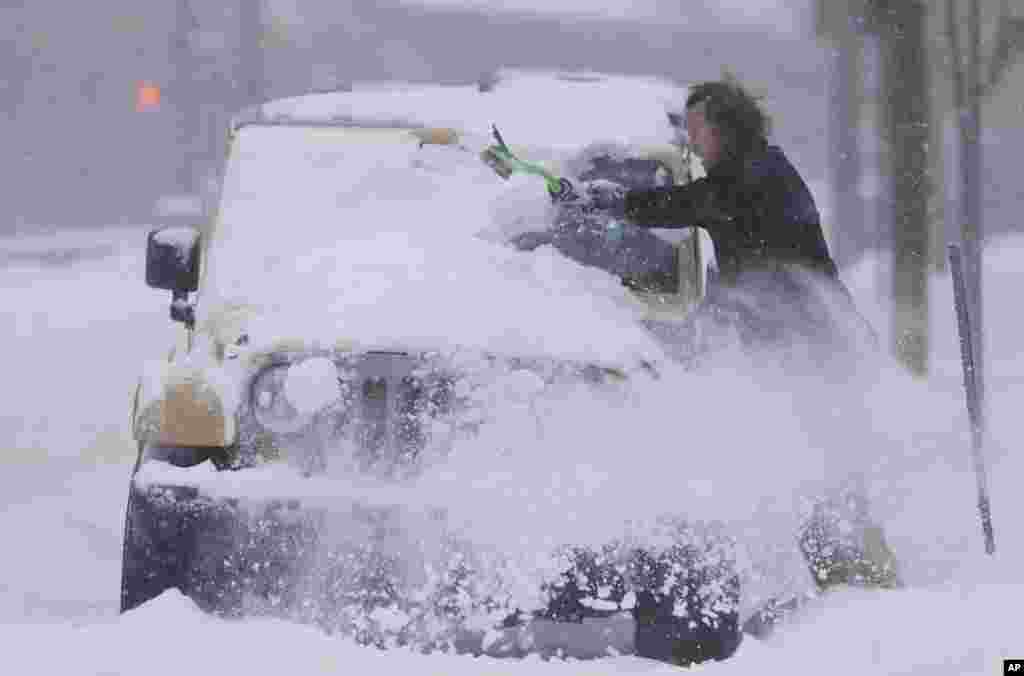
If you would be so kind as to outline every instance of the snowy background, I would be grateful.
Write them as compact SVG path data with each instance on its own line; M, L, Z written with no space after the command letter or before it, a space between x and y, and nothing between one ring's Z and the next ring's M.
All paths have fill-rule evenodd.
M100 12L60 3L75 40L32 33L29 54L15 54L28 79L5 78L11 114L5 207L13 212L0 229L20 236L0 238L0 339L8 359L0 432L0 524L5 537L0 562L0 671L16 674L330 673L373 670L427 674L567 674L672 673L671 667L624 656L587 663L495 660L383 653L303 627L265 620L226 622L205 615L173 591L122 617L117 614L124 505L135 448L127 426L131 399L142 362L162 357L180 329L167 320L168 294L144 287L144 224L87 230L82 226L150 208L137 189L165 180L153 118L130 117L131 87L105 75L130 62L124 81L153 76L168 59L162 33L142 47L134 42L148 24L123 1L114 31ZM1024 657L1020 612L1024 598L1024 540L1018 522L1024 503L1014 486L1022 473L1024 358L1017 307L1024 278L1024 237L1012 234L988 241L985 265L990 411L987 445L997 555L986 557L977 515L950 283L945 275L932 279L932 361L929 379L916 382L888 362L865 383L863 401L813 406L819 424L807 425L806 409L819 393L814 387L745 378L741 363L724 358L710 374L670 373L660 387L675 399L662 409L655 389L645 392L652 404L637 414L649 424L678 428L678 448L630 446L599 428L571 430L589 442L562 457L554 473L548 457L515 458L502 478L534 506L524 532L544 541L553 518L577 512L598 538L627 515L645 515L669 505L747 527L751 540L784 541L793 525L789 502L805 481L849 465L868 470L874 508L901 563L908 588L898 591L838 590L770 642L746 640L732 660L694 669L715 674L994 674L1005 657ZM349 2L345 20L308 10L290 16L291 22L313 26L332 21L352 27L351 43L328 45L370 77L393 71L414 79L473 79L486 67L515 55L525 66L558 59L558 65L663 73L688 81L717 76L725 63L765 94L778 119L777 136L807 177L826 213L826 51L807 39L809 15L780 2L688 3L688 32L678 32L680 20L660 21L669 2L594 3L469 0ZM1021 130L1004 122L986 130L987 219L994 232L1019 229L1020 184L1015 145ZM860 307L884 334L890 310L876 284L887 262L873 254L843 271ZM482 498L464 490L449 497L467 513L479 513L485 537L519 515L498 490ZM443 27L480 52L472 64L448 46L438 51L413 35L444 34ZM578 468L585 461L589 478L606 477L600 491L582 492ZM455 10L496 9L508 9L485 21ZM582 328L569 325L561 337L587 341ZM58 4L38 1L24 11L45 14ZM380 60L349 58L373 44ZM493 478L490 467L465 469L480 479ZM113 121L117 133L83 133ZM452 11L443 15L409 13L415 7ZM521 36L542 36L527 54ZM641 35L624 19L652 24ZM293 3L279 1L274 10L285 16ZM81 38L108 48L81 50Z
M787 3L776 0L719 0L714 3L692 3L681 13L664 0L641 0L630 2L618 0L596 3L585 0L558 0L542 3L531 0L404 0L406 4L440 8L469 8L499 13L551 15L567 20L586 18L651 22L685 23L691 21L706 22L711 16L725 21L758 26L769 26L780 32L794 31L804 18L804 8L798 3Z

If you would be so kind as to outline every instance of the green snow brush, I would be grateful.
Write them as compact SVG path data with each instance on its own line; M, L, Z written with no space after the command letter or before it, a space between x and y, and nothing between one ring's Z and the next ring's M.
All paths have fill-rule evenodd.
M515 156L506 144L496 126L492 124L492 133L497 145L488 146L481 154L481 159L501 177L507 180L513 173L520 173L538 176L544 179L549 194L556 200L563 200L568 199L575 194L572 183L567 179L556 176L540 165L523 160Z

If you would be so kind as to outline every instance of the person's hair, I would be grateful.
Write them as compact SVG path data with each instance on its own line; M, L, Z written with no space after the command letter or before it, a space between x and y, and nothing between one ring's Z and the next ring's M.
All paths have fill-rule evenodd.
M705 118L718 132L722 145L723 158L741 158L766 146L771 124L770 119L760 106L759 101L737 82L730 78L719 81L702 82L690 88L686 103L687 109L702 105Z

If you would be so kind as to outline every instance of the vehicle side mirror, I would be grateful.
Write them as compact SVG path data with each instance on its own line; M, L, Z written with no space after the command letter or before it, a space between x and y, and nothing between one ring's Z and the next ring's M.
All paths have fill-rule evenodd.
M198 290L200 254L200 232L192 227L165 227L150 232L147 240L146 263L146 284L153 288L172 291L171 319L185 323L190 329L194 324L194 311L192 306L188 304L188 294Z
M153 288L189 293L197 291L198 285L200 233L194 227L166 227L149 232L146 256L146 284Z

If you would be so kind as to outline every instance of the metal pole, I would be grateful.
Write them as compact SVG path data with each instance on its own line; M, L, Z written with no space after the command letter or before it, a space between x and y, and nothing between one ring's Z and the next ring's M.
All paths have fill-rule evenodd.
M830 89L829 143L831 162L831 178L836 207L831 218L829 244L832 249L832 257L842 267L854 261L865 244L863 235L864 227L864 205L859 193L861 166L859 134L860 64L861 57L860 38L854 31L855 18L851 16L843 27L837 27L835 41L831 51L829 81Z
M928 289L927 280L929 247L928 196L930 185L928 154L929 118L927 71L924 55L926 8L919 0L895 2L873 2L875 27L880 36L882 51L885 122L889 148L887 169L891 203L893 267L891 271L893 352L914 375L927 375L929 358L928 329Z
M984 424L983 410L980 405L974 356L971 320L971 307L965 282L962 255L958 245L949 244L949 259L954 285L954 296L958 325L968 414L971 427L972 445L972 457L976 478L978 497L978 503L987 554L993 554L995 550L991 511L987 482L987 474L983 456Z
M986 377L987 371L984 338L985 315L982 297L983 285L983 255L984 245L983 200L984 180L982 175L983 167L982 125L981 38L981 13L979 0L970 0L968 5L969 60L967 66L967 81L968 93L966 126L970 137L963 164L963 174L966 218L964 226L966 258L964 262L970 300L972 341L979 410L984 411L986 407Z

